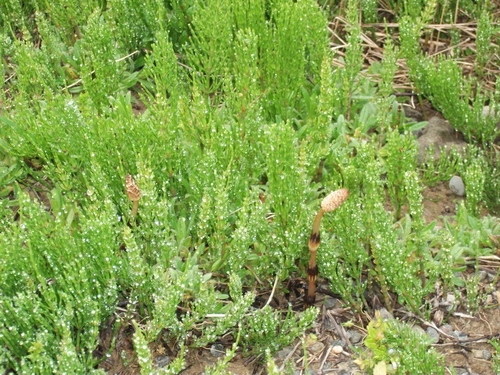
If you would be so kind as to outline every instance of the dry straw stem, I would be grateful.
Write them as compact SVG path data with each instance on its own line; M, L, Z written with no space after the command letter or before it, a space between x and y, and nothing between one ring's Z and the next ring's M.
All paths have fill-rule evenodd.
M306 306L310 306L315 302L316 281L318 273L318 269L316 259L316 253L320 243L320 231L319 231L321 220L324 214L324 213L334 211L344 203L349 196L349 190L345 188L342 188L331 193L322 200L320 209L314 220L311 234L308 243L310 254L307 273L308 275L308 291L305 297L305 302Z
M421 33L426 38L420 40L422 48L428 56L435 57L442 55L449 57L460 57L456 60L466 75L474 75L475 53L463 53L470 51L476 52L477 27L479 23L474 22L456 22L448 24L428 24ZM368 75L368 69L373 63L382 61L384 53L384 44L388 37L396 39L399 37L399 23L371 23L361 25L362 31L361 36L365 62L362 74ZM338 57L344 58L348 44L345 37L347 21L344 17L338 16L330 23L329 28L331 36L331 48ZM482 82L482 88L487 92L495 92L496 78L500 72L499 58L495 55L485 67ZM414 90L413 84L409 78L406 63L402 58L397 61L398 68L393 85L395 90L410 92ZM460 41L452 46L452 32L460 34ZM342 59L336 58L332 64L343 67L344 63ZM499 49L498 42L493 39L490 46ZM461 56L455 56L458 52ZM387 33L388 28L391 32Z
M126 176L126 190L128 198L133 202L132 215L134 218L137 214L139 202L141 196L141 192L137 184L129 173Z

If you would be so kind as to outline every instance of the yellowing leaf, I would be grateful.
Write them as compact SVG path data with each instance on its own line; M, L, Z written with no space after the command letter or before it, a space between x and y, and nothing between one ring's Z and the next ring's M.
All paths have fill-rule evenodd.
M387 375L387 366L385 362L386 361L381 361L374 366L373 371L373 375Z

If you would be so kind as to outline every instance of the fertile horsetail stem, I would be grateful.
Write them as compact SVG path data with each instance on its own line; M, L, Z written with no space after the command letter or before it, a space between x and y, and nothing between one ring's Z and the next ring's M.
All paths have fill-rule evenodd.
M132 215L134 219L137 214L141 192L137 184L129 173L126 176L126 192L128 197L133 203L132 211Z
M325 212L330 212L341 206L349 196L349 189L342 188L331 193L322 200L321 207L314 220L312 229L308 244L310 255L307 272L308 276L308 291L305 297L305 302L306 306L310 306L315 302L316 282L318 271L316 259L316 253L320 243L320 226L321 220Z

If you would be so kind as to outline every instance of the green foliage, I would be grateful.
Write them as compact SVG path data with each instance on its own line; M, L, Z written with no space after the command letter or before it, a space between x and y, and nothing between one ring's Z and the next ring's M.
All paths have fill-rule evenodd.
M342 104L344 109L349 114L351 110L351 102L353 93L359 83L357 78L363 65L363 56L361 40L361 30L358 9L358 1L354 0L349 0L347 9L348 31L347 41L350 47L346 52L345 63L345 70L343 73L343 93Z
M311 327L318 314L318 310L314 308L310 308L296 316L294 312L290 309L283 317L280 312L274 311L267 306L257 312L246 317L242 335L242 343L245 349L251 346L255 354L265 354L266 351L276 351L291 344L295 338L300 337L307 328Z
M478 21L476 41L476 63L474 67L477 75L480 80L484 75L484 69L489 60L492 59L495 52L492 41L500 35L500 30L494 27L493 21L489 11L485 9L483 9Z
M2 357L6 359L8 366L19 372L49 373L59 366L61 371L80 373L92 367L94 360L91 353L95 346L100 324L114 309L118 296L118 287L116 281L121 272L121 262L113 253L116 243L114 208L109 200L98 206L89 207L85 212L75 212L66 205L54 218L37 204L30 201L26 194L17 190L20 220L11 223L5 215L2 220L6 230L0 237L2 261L0 267L4 276L1 282L1 337Z
M492 361L493 363L492 368L495 373L496 373L500 372L500 343L498 339L494 339L488 342L493 346L494 350L495 348L495 353L493 356Z
M325 50L326 36L325 27L326 19L316 5L308 0L295 2L281 1L270 2L268 10L264 1L254 1L249 5L243 2L211 1L200 3L193 14L192 25L192 41L191 48L188 52L188 65L203 73L195 78L202 88L202 93L216 96L212 99L215 103L229 81L236 79L235 94L245 96L254 92L246 85L238 85L238 81L257 84L260 89L265 113L270 120L290 118L295 115L302 87L309 88L308 79L314 79L318 77ZM255 67L251 73L244 65L233 65L241 62L242 50L238 47L249 42L253 52L244 58L251 58L249 67ZM253 76L252 81L247 80Z
M455 221L448 220L444 222L446 228L455 241L455 246L454 250L456 259L467 257L475 258L493 253L495 248L492 238L500 234L500 224L497 217L487 216L480 219L471 214L462 202L458 207Z
M441 59L436 64L421 52L419 42L425 26L448 4L418 1L390 2L401 26L400 47L388 37L382 62L363 71L362 21L376 21L376 1L365 1L347 1L345 11L348 48L342 59L329 50L326 13L312 0L243 1L209 0L140 2L135 0L33 2L10 0L0 4L0 70L4 76L0 100L0 222L5 230L0 233L0 368L21 373L98 373L92 353L97 344L100 326L114 311L119 300L127 302L128 318L135 320L134 344L142 373L178 373L183 367L186 346L205 347L230 331L237 340L225 357L206 373L223 373L240 344L248 352L268 359L269 372L277 370L270 359L273 352L287 345L311 327L318 312L315 308L300 313L253 307L256 288L271 287L266 280L303 276L308 235L320 198L336 187L347 187L352 193L347 203L324 218L318 260L320 275L331 279L333 290L358 311L370 306L365 292L376 293L389 309L396 300L411 311L428 317L426 298L438 282L445 288L465 284L472 299L475 279L462 281L454 274L464 266L464 258L494 253L492 238L499 235L497 218L479 218L481 203L498 207L498 182L495 157L475 148L463 156L453 153L437 162L429 158L417 174L417 149L410 130L421 125L405 124L393 87L399 57L405 57L417 87L470 139L486 144L497 136L497 96L481 93L480 82L463 78L455 60ZM414 374L426 348L400 324L387 323L385 328L369 326L369 337L384 333L380 341L366 341L379 362L396 363L400 371ZM462 175L467 186L467 201L441 229L423 220L422 185L447 180L453 174ZM474 11L481 15L478 30L477 75L486 74L496 30L491 17L474 5ZM163 339L177 340L182 350L166 369L154 369L149 343ZM137 216L123 188L127 173L133 176L141 192ZM415 344L411 353L405 351L397 334ZM489 99L493 115L482 117L482 105ZM341 69L332 64L334 58L344 61ZM425 363L438 363L433 353Z
M426 335L415 330L408 325L392 319L385 321L380 317L380 313L376 312L375 317L368 325L367 330L368 332L364 342L366 350L359 353L359 357L356 361L362 370L367 370L371 373L398 374L444 374L445 370L441 356L432 348L429 348L430 344L430 340Z
M363 12L362 16L365 23L377 22L378 21L377 8L378 2L375 0L362 0L361 3L361 8Z
M398 221L401 217L401 212L403 205L407 203L408 195L420 195L418 184L411 183L408 178L407 174L417 169L417 153L418 151L416 142L414 138L411 134L402 135L395 131L390 131L387 135L387 142L379 152L383 159L387 175L387 185L389 196L395 210L395 217ZM416 209L415 204L411 205L409 210ZM422 202L415 202L419 207ZM414 216L419 218L422 214ZM411 190L405 192L404 189Z
M480 152L477 156L473 155L465 170L464 176L464 180L467 190L467 195L466 204L469 211L475 216L479 216L482 204L480 204L484 201L483 196L486 175L483 173L486 169L486 163L483 157L482 158Z
M340 153L336 162L340 167L346 185L351 191L350 199L334 214L325 216L323 220L322 245L318 255L320 273L332 280L332 288L355 308L360 309L366 306L365 291L379 293L388 308L393 305L392 298L427 317L429 305L421 310L427 295L433 292L434 284L443 280L446 286L452 286L456 281L453 274L461 263L465 238L456 235L452 226L437 231L434 223L426 224L423 218L422 195L422 183L415 169L415 146L410 136L389 133L387 146L378 152L373 143L361 144L356 147L356 157L347 158ZM399 181L398 200L394 200L391 213L384 208L385 193L382 177L387 174L387 188L391 186L390 180ZM398 208L405 208L399 221L394 215ZM462 227L464 232L469 233L470 228ZM484 253L493 252L490 246ZM477 223L477 228L485 225Z
M456 148L447 149L443 147L439 147L439 154L443 157L435 158L435 145L430 145L422 161L421 165L422 179L426 186L432 187L436 186L439 182L449 181L453 176L459 174L461 170L462 158Z
M432 18L436 2L428 2L420 17L412 16L406 16L401 19L400 26L400 40L403 55L407 60L410 76L418 89L445 116L456 129L464 134L467 140L482 144L493 142L499 133L496 125L500 119L499 114L495 112L489 116L483 116L484 105L489 102L494 103L498 101L494 94L485 92L479 80L474 77L464 77L461 69L456 60L440 55L436 60L423 54L420 48L419 41L423 28ZM484 65L491 59L494 48L491 45L490 41L497 32L493 26L488 11L483 11L478 24L477 42L478 46L475 68L479 79L483 76Z
M166 10L162 1L152 1L142 2L135 0L107 0L106 4L107 10L106 14L109 18L109 25L112 30L115 30L115 37L120 46L119 50L126 50L131 51L149 47L157 30L162 30L166 14Z
M156 374L175 375L182 371L185 367L184 359L185 355L185 349L183 345L181 347L180 352L177 356L168 366L158 369L154 368L152 357L148 344L149 344L141 328L137 322L133 321L135 331L133 339L134 341L134 348L136 352L138 360L141 370L141 374L150 374L154 373Z
M475 87L475 82L471 79L464 78L461 70L455 61L450 59L439 58L436 67L429 61L423 60L415 75L420 77L415 83L423 93L431 99L431 101L453 125L456 129L463 133L468 140L479 142L490 142L494 140L498 134L496 127L498 120L497 116L483 116L483 109L489 97L481 93L480 87ZM472 100L472 106L468 104ZM444 81L447 85L442 85Z
M99 111L100 113L109 102L108 97L118 91L122 82L123 62L116 62L117 57L117 49L114 48L115 38L111 29L99 12L94 12L89 18L88 22L84 30L84 36L81 42L81 47L83 52L83 56L82 60L83 64L81 72L83 88Z

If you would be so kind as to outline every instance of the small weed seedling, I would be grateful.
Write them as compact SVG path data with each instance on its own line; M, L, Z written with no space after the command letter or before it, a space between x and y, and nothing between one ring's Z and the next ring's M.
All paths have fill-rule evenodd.
M364 343L366 350L359 353L359 356L356 362L362 370L368 370L378 375L395 374L430 375L440 375L444 374L444 367L441 356L432 348L429 348L430 344L430 339L426 335L416 331L410 326L393 319L383 320L379 311L376 311L375 317L368 325L367 329L368 333Z

